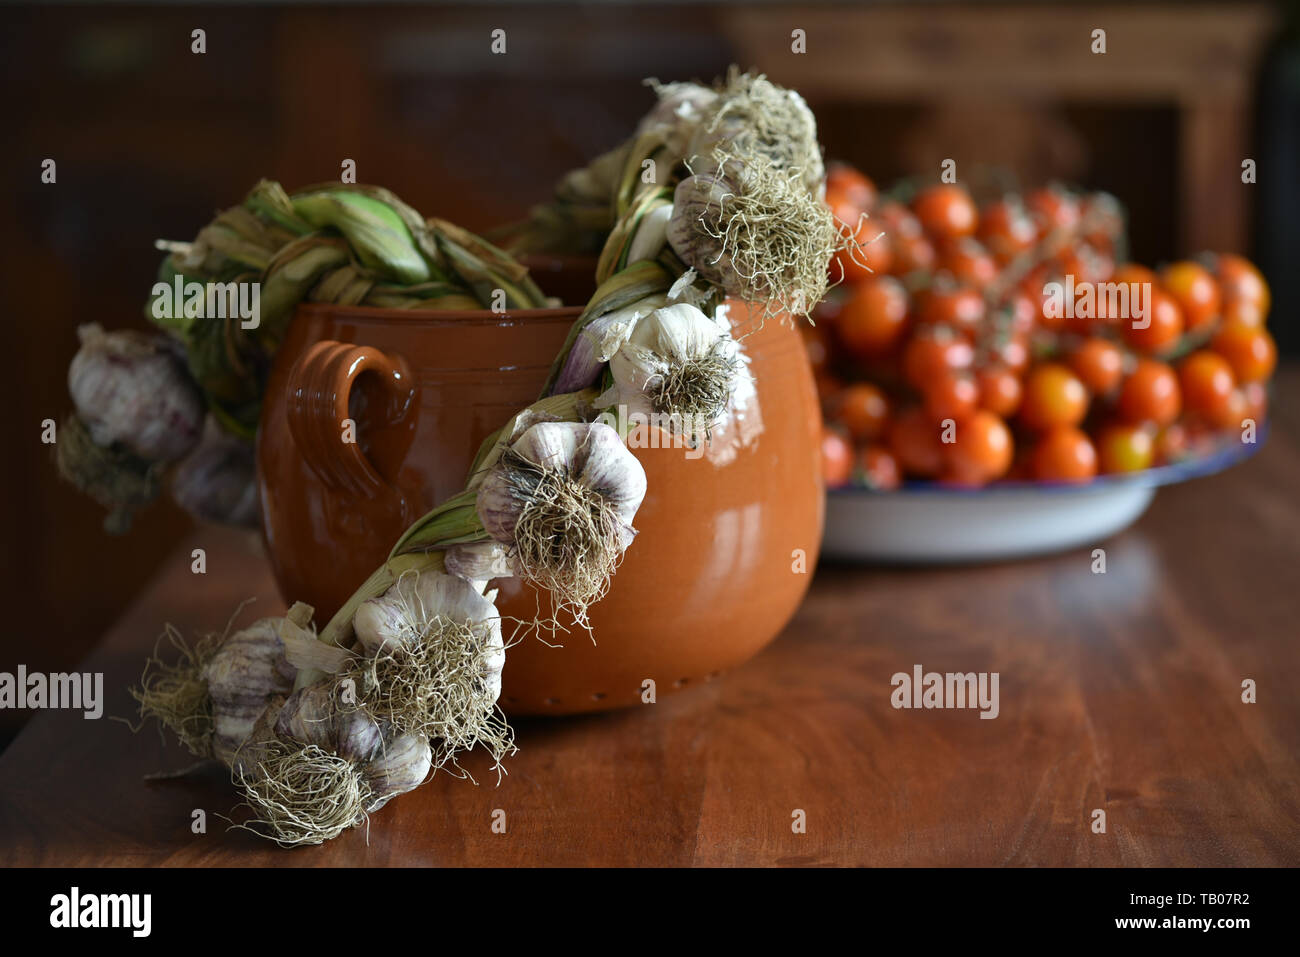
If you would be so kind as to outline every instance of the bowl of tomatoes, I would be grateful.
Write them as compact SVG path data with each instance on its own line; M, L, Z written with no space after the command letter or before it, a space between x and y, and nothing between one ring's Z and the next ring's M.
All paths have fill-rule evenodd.
M805 334L826 419L821 449L828 492L826 554L841 557L926 561L1006 557L1057 550L1099 541L1137 520L1159 486L1217 472L1253 454L1265 436L1269 386L1277 350L1266 325L1271 294L1262 274L1242 256L1210 252L1153 269L1127 260L1124 213L1114 196L1053 186L988 196L981 205L958 183L913 184L881 194L860 171L834 163L828 173L827 203L856 239L830 266L836 285Z

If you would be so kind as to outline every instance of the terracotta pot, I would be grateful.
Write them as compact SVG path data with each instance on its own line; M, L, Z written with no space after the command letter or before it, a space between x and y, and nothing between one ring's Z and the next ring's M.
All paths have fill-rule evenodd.
M383 559L409 522L463 487L466 471L483 438L535 398L578 310L548 310L499 316L488 313L415 313L313 304L301 308L278 355L269 383L257 445L266 543L284 598L312 603L322 624ZM604 599L591 610L593 637L575 629L557 649L530 638L509 650L501 703L509 714L594 711L639 703L646 678L663 694L705 680L753 655L779 633L804 595L820 545L824 504L818 462L819 409L800 334L788 325L770 319L744 342L758 389L742 430L733 425L716 432L707 453L691 460L682 448L634 448L646 470L650 489L635 522L639 531ZM545 597L506 579L498 602L504 616L531 620ZM356 421L356 445L339 441L347 417Z

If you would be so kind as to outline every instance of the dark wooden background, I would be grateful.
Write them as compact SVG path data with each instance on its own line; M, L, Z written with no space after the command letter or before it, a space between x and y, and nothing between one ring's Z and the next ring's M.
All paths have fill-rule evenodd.
M6 144L0 155L0 230L6 370L0 388L11 439L0 480L5 536L0 565L7 620L0 632L0 668L66 669L79 661L167 554L195 534L189 522L171 506L156 508L123 540L101 533L98 508L56 481L48 449L38 441L41 420L67 411L65 375L78 323L136 324L157 263L154 238L185 238L264 175L295 185L336 177L342 158L356 159L361 180L388 185L417 207L480 229L514 218L547 193L556 176L620 140L652 100L641 78L710 78L735 61L802 88L818 112L828 154L854 160L883 184L956 156L964 171L993 166L1015 170L1027 184L1057 178L1113 191L1130 205L1135 256L1150 264L1210 247L1249 250L1253 194L1233 184L1240 155L1251 146L1253 81L1279 15L1266 4L980 4L660 7L582 4L338 8L301 6L5 7L0 13ZM1105 60L1087 53L1087 35L1104 21L1111 48ZM491 57L486 37L495 26L507 28L508 55ZM798 58L788 50L792 27L808 30L810 53ZM207 32L207 54L190 54L190 31L200 26ZM41 160L58 161L58 185L39 183ZM0 743L25 716L0 712Z

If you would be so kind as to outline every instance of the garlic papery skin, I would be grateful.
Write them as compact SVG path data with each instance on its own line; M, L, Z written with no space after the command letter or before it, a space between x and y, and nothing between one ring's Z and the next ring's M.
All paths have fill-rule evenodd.
M652 294L594 319L578 334L565 360L564 366L551 390L552 394L570 393L593 386L599 379L605 364L611 356L628 337L638 320L670 302L669 297L663 294Z
M487 583L494 579L513 577L518 573L505 548L499 541L452 545L444 552L444 564L447 572L471 583L479 593L484 592Z
M69 391L78 414L96 444L104 446L120 443L148 462L172 462L185 456L199 442L205 411L203 396L186 371L183 360L173 353L167 340L124 329L107 333L97 324L85 324L78 329L81 347L68 368Z
M212 756L229 765L234 755L245 742L266 709L268 700L292 690L296 669L287 661L279 634L285 618L263 618L226 638L205 666L202 673L211 700L213 717Z
M690 303L676 303L657 310L640 320L609 361L615 386L597 399L597 407L625 406L629 414L666 417L688 438L707 433L726 413L741 365L736 344L726 321L714 319Z
M632 522L646 492L646 472L613 427L599 422L543 422L526 430L503 452L482 483L477 494L477 512L486 532L492 539L506 546L522 577L548 590L557 609L569 609L577 623L585 627L587 607L605 594L609 579L635 534Z
M415 789L427 779L433 767L433 756L428 739L423 734L407 733L395 737L361 767L362 776L372 795L367 811L374 812L381 808L392 798Z
M661 134L671 153L680 157L684 157L699 126L718 99L718 93L708 87L692 82L677 82L662 84L649 79L646 83L654 88L659 98L658 102L643 118L637 128L638 135L656 131Z

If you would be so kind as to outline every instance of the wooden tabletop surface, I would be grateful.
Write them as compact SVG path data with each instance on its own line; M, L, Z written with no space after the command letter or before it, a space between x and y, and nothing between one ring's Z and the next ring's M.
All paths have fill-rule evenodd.
M135 735L122 723L66 711L38 713L0 758L0 865L715 865L824 864L918 865L1300 865L1300 477L1300 368L1279 377L1270 440L1258 456L1227 473L1164 489L1137 526L1107 542L1107 572L1094 575L1089 548L1045 559L939 570L823 566L804 605L779 639L749 663L715 681L631 710L594 716L516 721L520 749L499 787L481 755L464 761L479 785L442 774L374 815L370 824L325 846L287 851L226 827L220 816L236 801L224 773L213 767L176 780L144 781L147 773L187 766L189 756L149 728ZM253 595L258 616L282 609L256 540L228 531L203 531L209 571L200 582L190 571L189 545L171 559L83 668L105 673L106 715L130 715L129 686L165 621L188 633L222 627L234 606ZM891 676L920 664L926 671L999 673L1000 714L985 721L974 710L902 710L891 707ZM192 811L207 811L207 834L191 833ZM1256 681L1257 704L1242 703L1242 680ZM1092 830L1096 809L1105 811L1105 833ZM491 827L497 810L504 811L505 834Z

